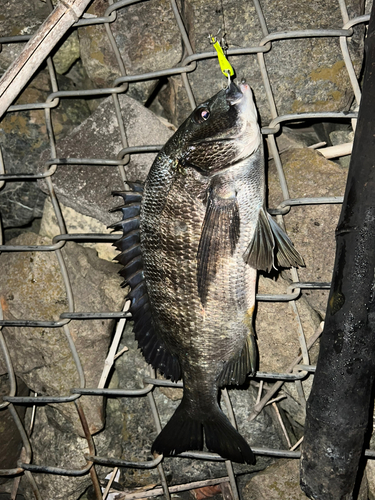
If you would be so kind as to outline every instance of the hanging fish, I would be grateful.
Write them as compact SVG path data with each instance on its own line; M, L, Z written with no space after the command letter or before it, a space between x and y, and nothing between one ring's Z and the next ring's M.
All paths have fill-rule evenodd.
M205 442L207 449L235 462L254 463L254 455L244 438L236 431L220 408L218 401L219 388L229 385L241 385L256 368L256 347L252 323L254 307L257 269L268 270L278 265L284 267L303 265L303 260L287 236L265 210L264 158L262 140L251 90L245 82L237 86L232 81L227 89L223 89L206 102L198 106L159 152L150 170L144 187L137 183L130 184L132 192L116 193L124 198L123 220L114 227L123 229L123 236L116 244L121 253L117 259L126 267L120 272L131 289L130 296L135 336L147 362L174 381L182 378L184 389L183 400L154 443L151 451L170 456L189 450L202 450Z

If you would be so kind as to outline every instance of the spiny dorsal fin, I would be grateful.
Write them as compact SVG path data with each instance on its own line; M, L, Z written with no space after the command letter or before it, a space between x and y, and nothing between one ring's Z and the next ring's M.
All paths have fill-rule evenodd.
M304 266L304 262L302 257L294 247L290 239L282 229L262 207L259 214L257 223L252 240L244 253L243 257L246 263L256 269L268 272L274 267L280 266L286 268Z
M199 296L204 307L207 299L209 285L215 277L219 260L228 258L234 251L240 235L240 222L237 198L235 190L227 185L211 186L208 197L206 212L202 228L197 257L197 279Z
M181 379L181 370L177 358L171 354L157 334L152 321L151 308L143 273L143 265L140 246L139 218L143 189L141 183L128 183L133 191L121 192L116 192L112 195L123 197L124 203L121 207L117 207L112 211L121 211L123 217L121 221L111 226L117 229L123 229L123 236L113 244L122 252L115 258L124 266L119 274L125 278L123 285L129 285L131 289L129 296L131 303L130 310L134 323L133 331L139 346L147 362L164 374L165 378L170 378L174 381Z

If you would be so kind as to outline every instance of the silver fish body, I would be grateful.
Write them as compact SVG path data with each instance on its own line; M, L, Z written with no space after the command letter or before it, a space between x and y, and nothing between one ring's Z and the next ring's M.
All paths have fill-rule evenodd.
M172 379L183 378L184 395L180 405L153 445L154 452L172 455L188 450L202 450L205 442L208 449L234 461L253 463L254 456L246 441L232 426L221 410L218 401L219 388L228 385L241 385L256 368L256 349L252 325L257 269L270 269L278 261L282 266L302 265L303 261L287 237L265 211L265 193L263 147L251 90L247 84L236 85L232 82L229 88L221 91L196 109L161 150L151 167L143 192L137 185L139 200L125 199L124 222L128 225L118 246L123 251L118 260L125 265L123 276L131 286L132 310L135 321L135 335L148 362ZM132 232L139 235L139 242L130 246L124 241ZM140 214L130 218L135 209L138 205ZM134 220L140 226L135 228L128 222Z

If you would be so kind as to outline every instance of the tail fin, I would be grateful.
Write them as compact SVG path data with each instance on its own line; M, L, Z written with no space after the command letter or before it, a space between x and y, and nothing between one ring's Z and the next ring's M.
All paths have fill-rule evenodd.
M235 429L221 410L218 405L213 406L213 411L209 417L201 420L191 416L187 410L186 400L183 399L180 405L153 444L152 449L152 453L156 452L161 453L166 456L173 456L185 451L193 450L198 451L203 450L203 429L204 431L207 449L212 452L219 454L223 458L228 459L234 462L253 464L255 460L254 454L245 440Z

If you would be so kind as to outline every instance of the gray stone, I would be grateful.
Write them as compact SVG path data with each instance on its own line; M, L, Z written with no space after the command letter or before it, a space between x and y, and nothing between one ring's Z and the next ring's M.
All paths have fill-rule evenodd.
M121 407L119 414L123 420L121 441L122 445L122 455L124 459L140 461L151 459L150 451L152 443L158 434L152 417L150 405L147 398L121 398ZM277 448L283 447L284 443L279 427L273 420L273 416L267 407L255 420L249 422L248 417L256 401L256 392L251 385L247 390L231 389L229 392L237 422L239 430L250 445ZM118 359L115 366L116 380L114 386L118 384L120 388L132 389L144 387L143 378L150 375L149 369L137 347L132 330L132 324L128 323L122 338L122 345L127 346L129 350ZM227 474L224 463L217 463L178 458L166 458L163 463L167 475L172 483L177 483L223 476ZM135 471L131 469L123 469L123 479L128 486L144 486L158 481L157 470ZM153 392L163 427L178 405L180 401L170 399L157 387ZM260 456L254 466L234 464L235 472L240 473L261 470L271 463L272 459ZM170 390L176 391L180 397L180 388ZM225 404L222 400L222 409L226 411Z
M284 218L286 229L295 246L304 258L306 266L298 269L299 280L305 282L330 282L335 258L335 231L341 209L341 204L324 204L322 205L304 205L292 207L290 211ZM342 196L345 190L347 171L335 163L326 159L317 152L306 148L287 151L282 156L282 161L290 196L292 198ZM269 166L268 175L269 207L274 208L278 206L282 200L281 190L273 161ZM328 296L328 290L307 290L303 294L312 306L324 318Z
M179 31L176 24L169 0L161 0L157 2L138 3L117 11L116 19L111 25L111 30L126 69L126 74L131 75L169 68L177 65L182 56L182 50ZM94 84L98 87L112 87L116 78L123 75L122 74L103 24L80 28L79 33L81 58L88 74ZM155 82L150 80L130 85L129 92L131 96L145 103L155 86ZM103 16L108 4L105 0L95 0L88 9L89 13L98 16Z
M108 214L109 210L121 202L111 197L111 191L124 190L124 185L117 168L109 166L66 165L58 168L52 179L57 196L62 203L85 215L95 218L107 225L117 221L121 218L118 214ZM96 111L67 137L58 143L57 153L58 157L115 159L123 147L112 98L108 98L100 104ZM172 134L172 130L154 114L127 95L120 95L119 100L124 119L129 146L142 145L164 144ZM125 166L125 174L128 181L144 181L155 156L152 154L132 155L129 164ZM50 153L47 149L42 155L43 161L49 158ZM46 185L41 182L41 187L46 191Z
M304 38L306 39L273 41L271 50L265 54L265 60L278 113L284 114L319 111L336 111L349 109L353 97L353 93L342 57L338 38ZM201 0L191 0L186 6L185 18L190 40L196 52L212 51L207 34L216 34L220 26L227 33L226 40L229 48L246 47L258 47L264 36L253 3L232 1L226 2L223 13L220 7L213 9L211 5ZM274 2L267 0L261 4L269 32L327 28L340 28L343 24L339 4L325 1L303 2L296 0L279 2L276 9ZM244 56L234 56L229 58L239 79L245 78L253 88L263 127L272 119L258 63L256 53ZM207 60L198 61L196 70L187 75L192 87L197 103L204 101L221 88L225 81L216 58ZM179 77L170 77L168 87L160 94L160 100L170 121L180 123L191 111L187 96ZM362 64L363 50L363 28L359 27L349 43L354 64L358 75ZM351 16L361 15L363 6L360 0L346 1Z
M44 111L42 109L8 113L3 118L0 125L0 145L3 154L5 170L6 173L35 173L40 166L39 158L42 151L49 147ZM8 182L0 192L0 209L4 227L16 227L26 225L36 217L41 217L45 196L38 187L36 182L25 182ZM84 100L76 99L61 99L59 105L52 110L52 114L55 136L58 141L91 113ZM45 101L48 95L52 91L47 71L39 72L18 98L17 104L26 104ZM72 90L74 86L70 79L59 75L59 84L61 89Z
M33 463L40 465L59 467L71 470L84 468L87 463L83 455L90 452L86 439L76 435L71 424L58 409L47 406L48 407L37 407L35 424L31 438L31 442L33 453ZM42 498L58 500L77 500L91 483L90 474L76 477L71 476L44 474L35 474L34 478ZM97 455L102 456L112 457L120 455L120 443L117 436L120 430L117 423L111 418L111 412L107 412L107 425L104 431L94 438ZM27 481L24 477L21 484L21 490L27 500L31 500L35 498ZM103 480L109 469L98 466L96 469L100 479Z
M30 35L34 34L42 23L50 14L50 10L47 4L38 0L3 0L1 3L0 26L1 37L2 36ZM0 77L8 67L19 54L25 45L25 43L13 43L11 44L3 44L0 53Z
M2 278L1 298L3 306L5 319L17 319L58 320L61 313L68 310L67 296L56 256L50 252L4 253L0 256L0 274ZM60 328L31 328L27 327L13 328L3 328L15 371L28 387L40 395L69 395L71 388L78 386L78 375L64 331ZM120 288L121 279L117 274L119 265L98 259L94 250L81 247L70 241L62 250L72 288L77 311L116 311L121 310L124 298ZM87 387L97 387L113 330L113 322L108 320L91 320L89 321L73 321L68 325L83 367ZM82 397L91 433L99 432L104 423L102 398ZM59 411L72 421L78 434L83 432L73 403L58 405ZM48 244L48 240L42 238L32 233L25 233L11 242L16 245L25 245ZM0 373L6 373L4 362L0 357Z
M348 110L354 95L344 64L338 38L316 37L301 39L274 41L271 49L264 55L278 112L282 114L316 111ZM117 11L117 18L110 26L120 51L127 75L134 75L175 66L182 58L180 35L169 4L164 2L131 5ZM258 47L264 36L253 2L238 2L230 0L224 5L212 5L202 0L190 0L179 5L193 50L198 53L210 51L214 52L208 35L217 33L221 27L220 39L225 30L228 48L247 47ZM342 28L343 22L339 4L316 0L312 2L279 2L276 9L273 1L265 0L261 5L269 31L274 32L313 29ZM115 79L122 74L103 26L91 26L80 30L81 57L91 79L99 87L112 86ZM239 79L245 77L253 88L263 126L270 121L271 115L258 63L256 53L243 56L233 56L229 59ZM202 102L222 87L225 81L216 58L198 61L196 69L187 74L197 103ZM175 124L180 124L190 112L191 108L180 76L171 76L159 93L158 99L167 118ZM361 69L363 54L363 26L354 27L354 35L348 39L352 59L358 75ZM147 81L129 85L130 95L144 103L157 83ZM352 18L363 13L363 0L347 0L349 14ZM96 0L88 11L96 15L103 15L105 8L102 0Z

